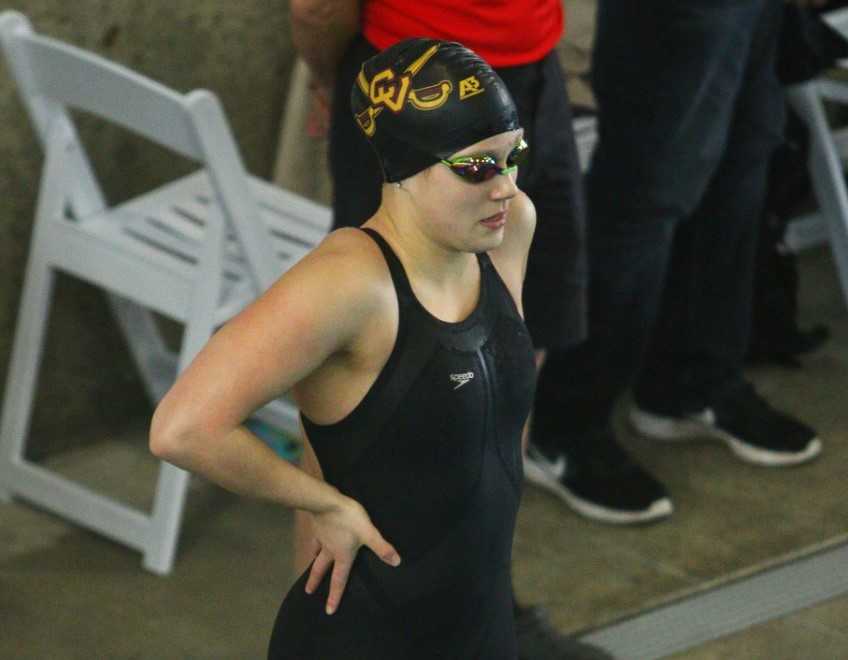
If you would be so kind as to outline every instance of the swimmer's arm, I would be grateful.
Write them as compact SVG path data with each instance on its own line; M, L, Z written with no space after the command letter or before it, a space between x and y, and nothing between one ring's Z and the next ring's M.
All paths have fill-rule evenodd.
M292 563L294 575L298 575L308 568L311 561L315 558L317 550L317 541L314 534L311 515L303 511L295 511L293 530L293 559ZM302 453L299 464L300 468L310 475L318 479L323 479L320 465L308 439L302 427L301 428Z
M359 31L361 0L290 0L290 13L294 46L309 68L316 83L328 91L332 89L338 65L348 44Z
M332 486L286 462L241 424L252 412L289 389L334 354L345 350L356 340L366 320L378 312L381 298L375 291L375 279L360 255L339 249L338 231L276 282L264 295L218 331L179 377L157 407L150 428L150 448L155 456L198 474L234 492L260 498L314 514L313 531L320 547L306 589L312 591L332 566L327 609L331 613L339 604L355 554L363 544L392 566L400 562L398 554L373 525L363 507Z
M519 311L523 310L521 302L521 293L526 272L529 251L536 225L536 211L531 201L524 192L519 192L510 204L503 242L494 250L489 253L500 275L512 294Z
M258 408L281 395L331 357L351 344L375 306L366 281L357 265L357 256L332 251L332 236L276 282L264 295L215 333L159 404L153 416L150 436L151 450L156 456L201 475L237 493L267 499L295 508L321 512L332 504L334 493L327 485L290 466L241 425Z

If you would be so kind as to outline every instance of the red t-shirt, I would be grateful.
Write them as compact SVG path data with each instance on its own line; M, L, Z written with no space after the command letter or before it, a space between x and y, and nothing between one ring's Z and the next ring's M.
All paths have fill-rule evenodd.
M366 0L362 12L362 28L365 38L378 49L383 49L405 38L422 36L460 42L474 51L495 68L522 65L540 60L554 48L562 35L564 23L562 0Z

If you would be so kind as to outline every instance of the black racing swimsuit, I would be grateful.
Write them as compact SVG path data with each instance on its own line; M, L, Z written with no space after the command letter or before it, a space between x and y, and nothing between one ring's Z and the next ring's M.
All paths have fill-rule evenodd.
M364 229L380 246L390 270L399 302L399 324L396 342L388 361L366 396L348 416L336 424L318 425L301 416L327 481L364 506L378 530L398 550L403 562L396 568L386 565L367 548L360 548L339 608L332 616L324 614L330 571L312 596L303 592L308 570L298 579L281 606L271 638L269 659L390 660L453 658L460 660L515 660L516 654L510 569L511 548L522 483L520 436L534 395L535 375L532 344L512 297L486 254L477 255L482 276L478 304L469 317L458 323L441 322L426 311L414 295L399 259L376 231Z

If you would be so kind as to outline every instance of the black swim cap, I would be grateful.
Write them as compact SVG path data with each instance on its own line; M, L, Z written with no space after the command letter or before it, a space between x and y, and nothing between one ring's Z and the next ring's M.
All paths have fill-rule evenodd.
M505 84L489 65L472 51L458 43L413 37L397 43L364 62L351 93L351 107L357 123L375 148L387 182L400 181L479 141L497 134L519 128L517 110Z

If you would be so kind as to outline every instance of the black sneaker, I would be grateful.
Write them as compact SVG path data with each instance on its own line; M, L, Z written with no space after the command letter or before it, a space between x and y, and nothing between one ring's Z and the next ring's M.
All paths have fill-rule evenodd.
M562 634L552 626L545 611L540 606L525 607L515 606L515 624L519 655L519 660L612 660L613 656L599 648Z
M821 452L821 443L813 429L770 406L749 383L741 380L723 392L712 404L695 413L676 416L650 411L634 405L630 412L630 422L636 431L651 439L670 441L710 438L723 441L738 457L747 462L763 466L789 466L809 461Z
M617 524L631 524L653 521L669 516L674 509L664 487L631 459L617 443L611 430L604 430L583 443L581 449L570 456L562 453L551 457L530 442L524 462L524 476L528 481L557 495L579 514L601 522Z

